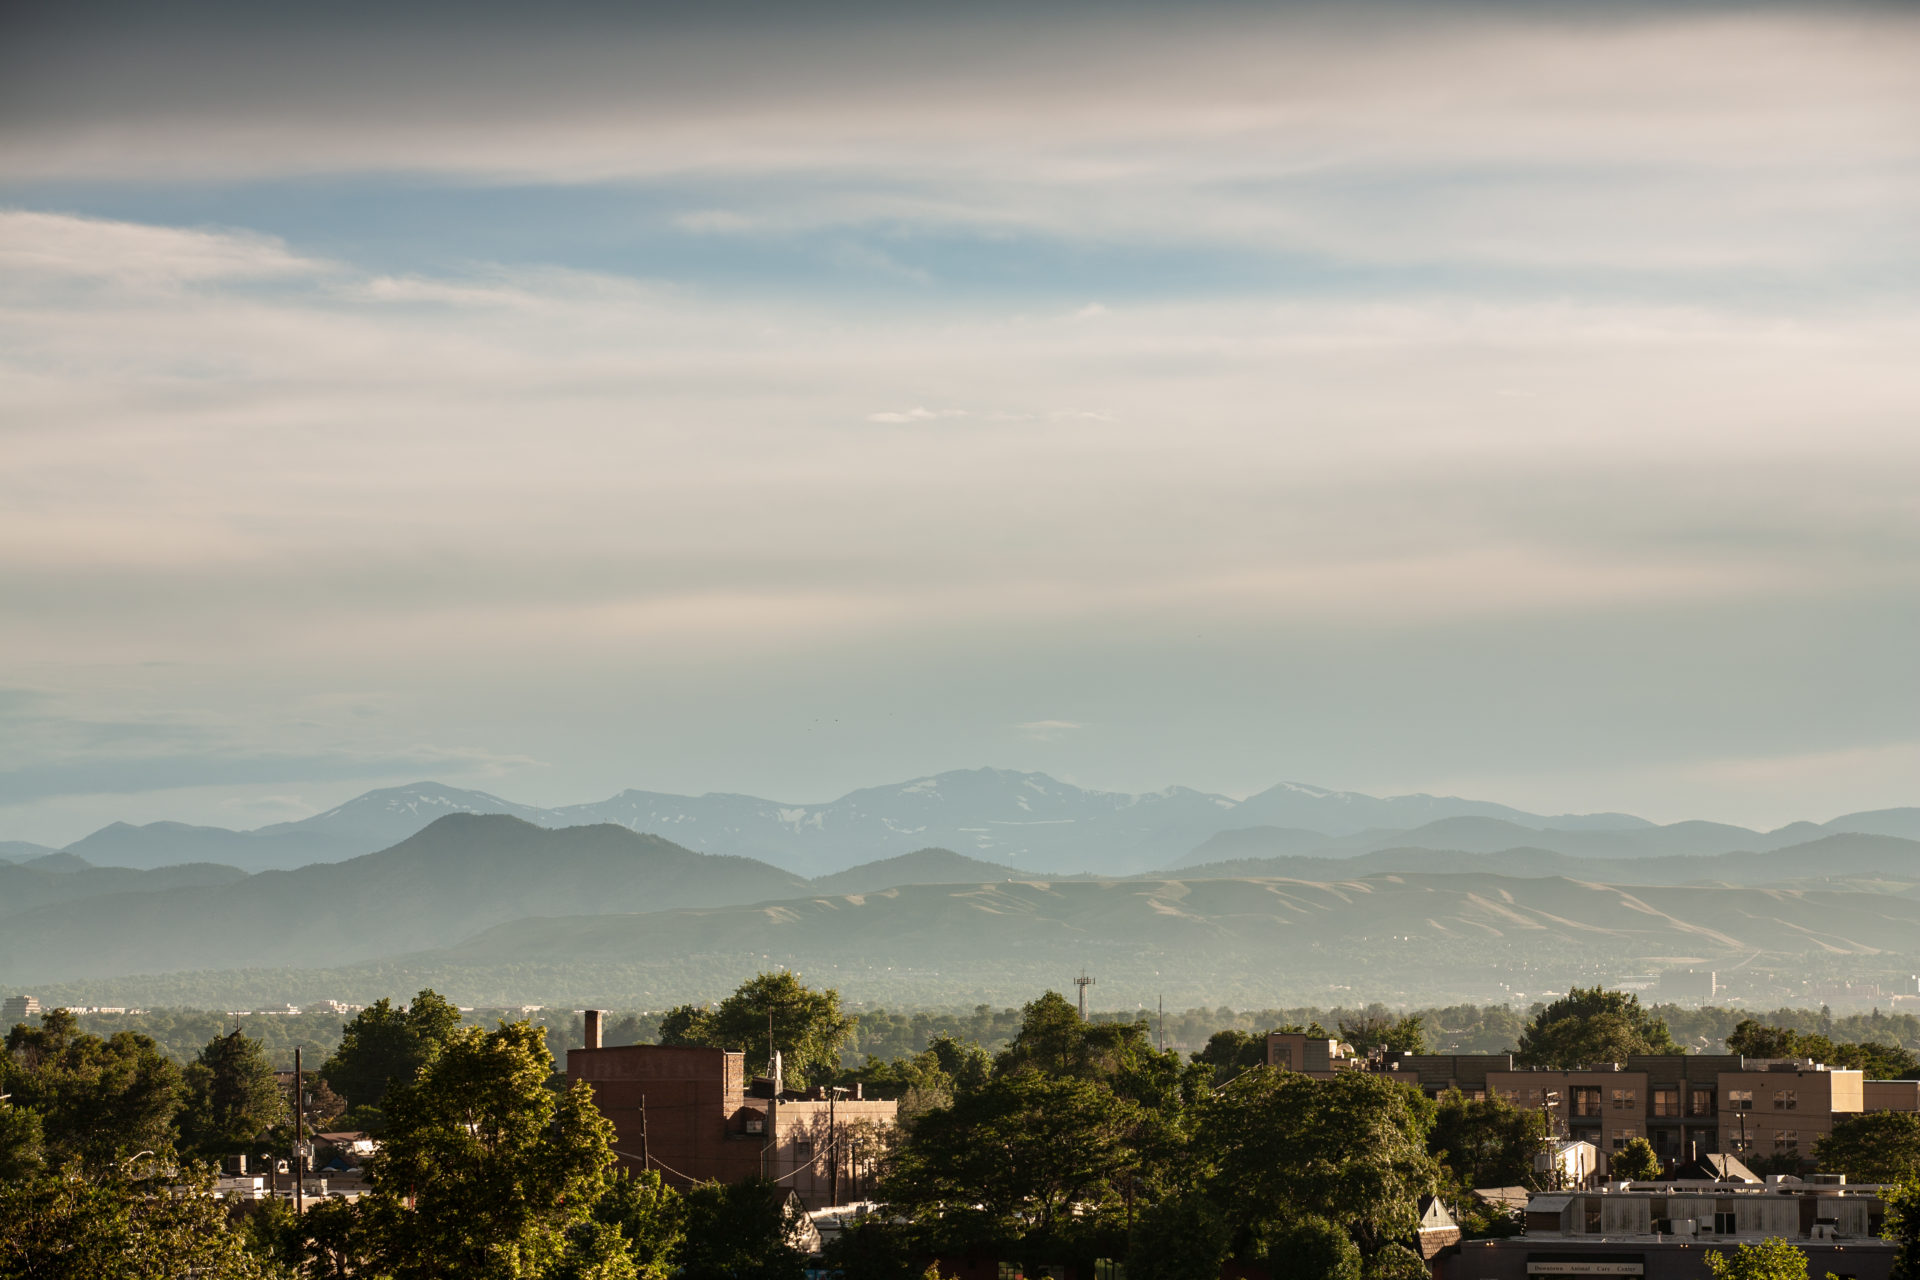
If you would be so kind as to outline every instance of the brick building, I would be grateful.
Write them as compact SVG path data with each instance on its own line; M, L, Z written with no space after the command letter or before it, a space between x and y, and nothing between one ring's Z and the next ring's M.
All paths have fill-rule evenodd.
M1333 1040L1277 1031L1268 1037L1268 1064L1324 1077L1350 1070L1390 1073L1434 1097L1455 1088L1473 1098L1497 1094L1521 1107L1548 1111L1555 1135L1590 1143L1604 1155L1644 1137L1665 1160L1679 1161L1696 1152L1727 1152L1756 1158L1796 1155L1810 1158L1814 1145L1831 1132L1835 1118L1868 1110L1920 1110L1920 1081L1865 1081L1859 1071L1835 1069L1806 1060L1749 1059L1736 1055L1634 1055L1622 1063L1599 1063L1575 1070L1518 1068L1509 1054L1350 1056Z
M776 1079L746 1079L743 1053L717 1049L641 1045L600 1047L598 1011L588 1011L585 1047L567 1051L568 1081L585 1081L592 1089L596 1106L615 1128L614 1148L623 1168L654 1168L678 1188L709 1180L734 1182L764 1176L795 1192L809 1209L849 1202L871 1193L875 1162L885 1131L896 1123L897 1103L850 1096L829 1098L824 1090L807 1093L781 1089Z

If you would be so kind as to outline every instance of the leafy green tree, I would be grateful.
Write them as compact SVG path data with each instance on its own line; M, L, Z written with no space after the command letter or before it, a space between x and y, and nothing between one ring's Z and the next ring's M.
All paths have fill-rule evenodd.
M1662 1171L1662 1163L1651 1144L1646 1139L1637 1137L1631 1139L1619 1149L1610 1154L1609 1169L1612 1179L1622 1181L1650 1181L1660 1178Z
M1782 1238L1768 1238L1754 1243L1743 1243L1731 1250L1717 1249L1706 1252L1705 1261L1709 1272L1715 1280L1808 1280L1808 1258L1803 1251Z
M829 1274L836 1273L848 1280L921 1280L928 1270L919 1264L922 1254L911 1228L876 1216L848 1224L825 1244L824 1259Z
M868 1097L898 1101L897 1122L905 1131L925 1112L950 1106L960 1093L982 1086L991 1071L991 1059L976 1045L962 1043L948 1036L935 1037L923 1053L886 1062L871 1057L864 1067L839 1073L834 1083L847 1086L860 1082Z
M1435 1113L1434 1105L1407 1085L1374 1074L1353 1072L1325 1080L1263 1068L1248 1073L1201 1105L1193 1126L1195 1150L1211 1172L1210 1183L1229 1220L1244 1228L1235 1250L1244 1255L1264 1235L1305 1215L1321 1217L1347 1233L1367 1257L1418 1228L1418 1198L1437 1189L1442 1172L1426 1148Z
M1071 1216L1111 1215L1123 1205L1125 1178L1136 1157L1132 1146L1141 1121L1136 1107L1096 1082L1027 1071L998 1077L946 1109L926 1114L896 1152L882 1186L882 1197L902 1213L935 1225L942 1241L965 1244L1052 1236Z
M1752 1019L1743 1019L1725 1039L1729 1052L1757 1058L1787 1058L1801 1056L1799 1050L1803 1034L1791 1028L1769 1026Z
M329 1200L309 1205L292 1225L290 1248L286 1256L303 1267L303 1274L333 1280L372 1274L369 1260L372 1246L367 1225L368 1216L353 1201Z
M1423 1018L1418 1015L1394 1016L1382 1010L1370 1011L1358 1018L1339 1020L1339 1038L1363 1055L1376 1048L1395 1053L1423 1054L1428 1052Z
M1515 1055L1518 1065L1569 1069L1596 1062L1621 1061L1634 1054L1677 1054L1684 1051L1673 1040L1665 1023L1640 1005L1636 995L1596 988L1573 988L1568 995L1542 1008L1523 1033Z
M1447 1172L1456 1206L1463 1204L1473 1188L1528 1185L1534 1176L1533 1161L1547 1140L1547 1119L1541 1112L1522 1108L1494 1092L1482 1099L1472 1099L1458 1090L1450 1090L1437 1101L1434 1125L1428 1137L1429 1151Z
M1214 1032L1203 1049L1192 1054L1192 1061L1212 1067L1212 1083L1217 1086L1254 1067L1267 1064L1267 1035L1231 1029Z
M343 1096L355 1111L372 1110L376 1117L390 1086L411 1082L455 1036L460 1026L459 1010L430 989L421 990L407 1009L396 1009L386 997L360 1011L343 1029L340 1045L319 1071L332 1090Z
M1267 1243L1269 1270L1274 1280L1360 1280L1362 1263L1359 1251L1346 1233L1325 1218L1304 1216L1286 1224L1274 1233Z
M1753 1019L1743 1019L1726 1038L1729 1051L1756 1058L1806 1058L1844 1069L1859 1070L1874 1079L1892 1079L1910 1075L1920 1068L1920 1057L1903 1047L1876 1041L1836 1042L1824 1034L1763 1024Z
M180 1072L147 1036L122 1031L106 1039L79 1031L73 1014L58 1008L43 1015L39 1028L18 1024L7 1036L6 1088L14 1107L38 1113L44 1159L54 1166L78 1159L87 1170L102 1170L121 1155L170 1147L181 1085Z
M1867 1182L1895 1183L1920 1179L1920 1114L1905 1112L1870 1112L1835 1118L1831 1133L1816 1144L1813 1155L1822 1171L1847 1174L1850 1179Z
M454 1275L484 1280L521 1280L565 1264L606 1185L606 1173L613 1163L610 1125L594 1107L588 1086L579 1082L560 1094L546 1088L554 1066L540 1030L522 1021L487 1031L471 1028L453 1034L414 1082L393 1085L384 1096L387 1132L367 1171L373 1192L365 1214L369 1252L395 1280ZM587 1231L584 1243L596 1246L601 1234Z
M798 1224L784 1189L769 1181L755 1179L731 1185L711 1182L694 1186L686 1195L686 1235L681 1255L684 1280L802 1280L807 1259L791 1242Z
M238 1030L212 1038L184 1074L185 1094L180 1119L183 1140L190 1149L207 1154L222 1154L249 1150L258 1144L267 1131L289 1119L289 1111L272 1066L259 1044Z
M1220 1209L1204 1194L1193 1192L1166 1198L1143 1209L1130 1232L1127 1272L1130 1280L1189 1280L1198 1276L1217 1276L1228 1254L1233 1234Z
M765 1074L769 1066L768 1044L770 1027L773 1046L780 1051L787 1082L826 1083L839 1068L841 1051L853 1039L858 1020L842 1011L838 990L808 988L795 973L786 970L755 975L711 1011L688 1005L669 1010L660 1023L661 1043L715 1047L744 1052L749 1074Z
M593 1219L618 1233L623 1251L631 1262L638 1280L663 1280L671 1274L686 1235L686 1207L683 1197L663 1180L659 1172L648 1170L638 1173L618 1172L611 1176L593 1208Z
M1430 1280L1432 1272L1429 1266L1418 1254L1404 1244L1394 1241L1384 1246L1366 1259L1362 1271L1363 1280Z
M1154 1047L1147 1022L1090 1022L1079 1018L1076 1007L1058 993L1049 991L1023 1008L1020 1029L994 1063L995 1074L1006 1076L1034 1070L1059 1078L1101 1081L1119 1096L1166 1116L1174 1113L1204 1090L1211 1073L1204 1064L1183 1062L1176 1052L1159 1053Z
M0 1100L0 1184L29 1179L44 1169L44 1138L42 1120L37 1112ZM4 1089L5 1082L4 1073L0 1073L0 1089Z
M88 1178L50 1176L0 1181L0 1276L53 1280L169 1280L188 1275L207 1280L270 1280L273 1265L248 1251L246 1234L230 1227L225 1205L212 1196L210 1175L189 1175L177 1190L133 1177L121 1166L113 1165Z
M1895 1245L1896 1253L1891 1272L1891 1280L1920 1280L1920 1181L1904 1181L1884 1194L1885 1214L1882 1237Z

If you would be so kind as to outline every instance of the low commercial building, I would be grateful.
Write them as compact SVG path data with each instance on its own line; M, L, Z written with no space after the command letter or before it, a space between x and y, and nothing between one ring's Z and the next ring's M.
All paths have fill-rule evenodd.
M1887 1280L1896 1254L1895 1246L1879 1238L1885 1212L1880 1186L1847 1186L1840 1178L1808 1183L1778 1178L1750 1185L1688 1180L1613 1185L1588 1191L1534 1194L1525 1208L1526 1235L1505 1239L1466 1242L1440 1259L1438 1280L1541 1280L1556 1277L1645 1277L1649 1280L1708 1280L1707 1256L1717 1250L1771 1238L1785 1239L1808 1256L1810 1274L1853 1280Z

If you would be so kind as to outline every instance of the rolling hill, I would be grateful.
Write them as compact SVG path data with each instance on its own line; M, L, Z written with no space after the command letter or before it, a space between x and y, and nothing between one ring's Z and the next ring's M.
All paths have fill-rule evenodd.
M0 936L0 969L12 983L277 963L294 955L333 965L443 945L489 926L521 917L751 902L808 892L807 881L755 860L695 853L667 841L607 825L549 831L506 816L455 814L384 852L287 871L270 871L225 884L114 893L46 905L9 916Z

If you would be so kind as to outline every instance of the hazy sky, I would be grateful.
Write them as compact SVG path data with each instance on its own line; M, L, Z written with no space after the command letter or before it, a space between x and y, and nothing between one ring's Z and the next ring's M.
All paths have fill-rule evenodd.
M373 785L431 777L554 804L624 788L748 791L801 802L945 768L1000 764L1128 791L1179 783L1241 795L1285 778L1363 790L1459 792L1549 811L1610 809L1761 824L1920 801L1920 22L1910 5L610 6L102 5L38 2L0 16L0 837L62 843L115 818L253 825L307 814Z

